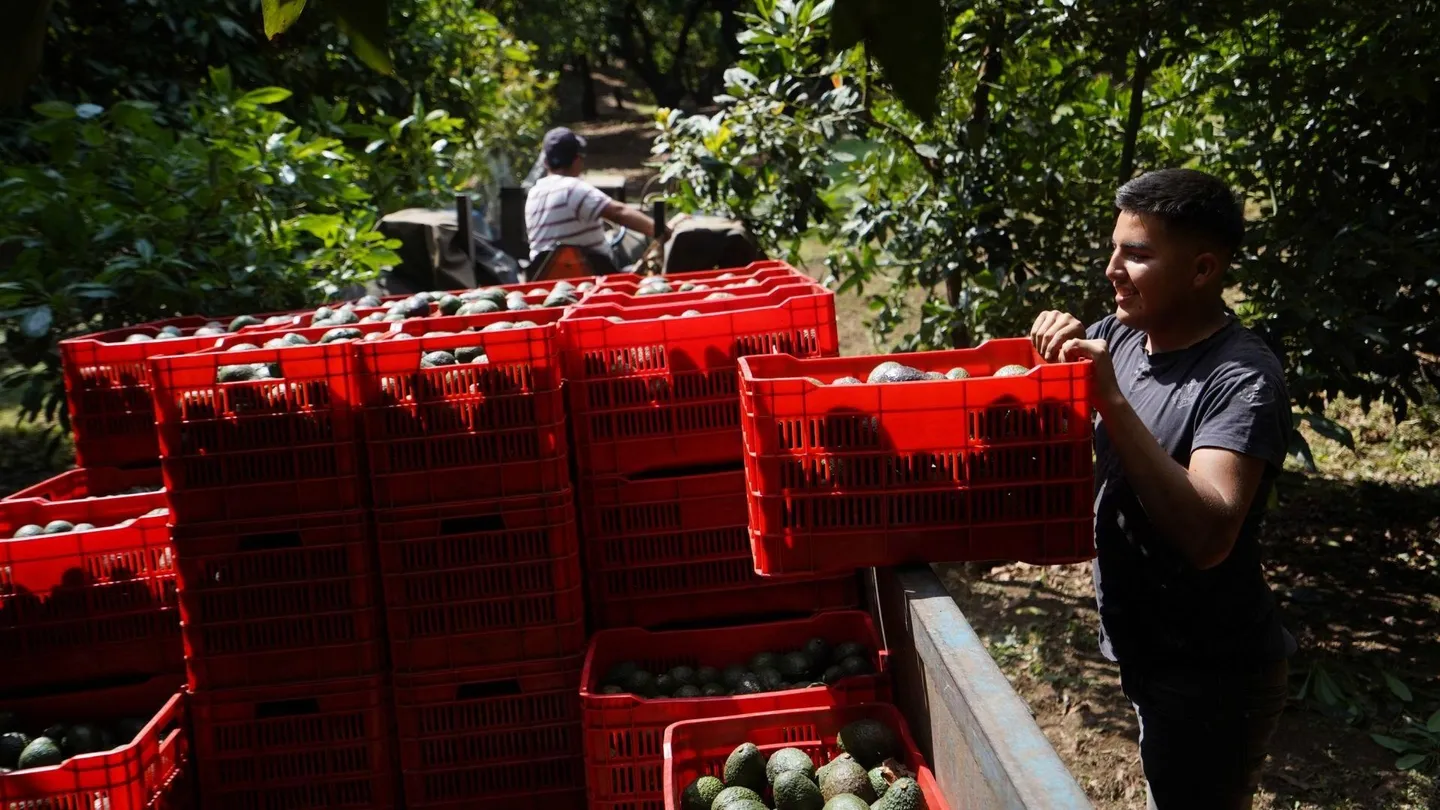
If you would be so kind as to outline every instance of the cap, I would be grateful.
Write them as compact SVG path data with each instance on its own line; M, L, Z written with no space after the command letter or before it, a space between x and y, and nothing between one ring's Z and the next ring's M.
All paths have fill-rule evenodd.
M553 169L566 167L572 164L576 158L584 153L587 144L585 139L566 127L557 127L547 132L544 137L542 149L546 166Z

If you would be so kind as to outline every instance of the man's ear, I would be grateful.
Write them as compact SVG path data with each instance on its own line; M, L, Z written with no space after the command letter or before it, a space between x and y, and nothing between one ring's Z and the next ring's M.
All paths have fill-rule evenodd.
M1209 287L1217 283L1228 265L1228 261L1218 253L1211 251L1205 251L1196 256L1194 264L1195 274L1193 281L1193 287L1198 290Z

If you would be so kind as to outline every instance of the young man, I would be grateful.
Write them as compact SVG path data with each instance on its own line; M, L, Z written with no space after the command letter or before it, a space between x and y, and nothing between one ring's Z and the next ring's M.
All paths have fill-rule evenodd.
M1120 664L1123 688L1139 716L1141 756L1153 808L1248 809L1287 695L1287 660L1296 644L1282 626L1262 569L1258 532L1270 488L1283 463L1292 426L1281 363L1259 338L1239 324L1222 300L1226 270L1243 240L1243 212L1228 188L1214 177L1192 170L1163 170L1128 181L1116 195L1118 214L1106 276L1114 287L1116 312L1088 328L1067 313L1042 312L1030 332L1037 350L1050 360L1089 358L1094 364L1097 559L1092 567L1100 612L1102 653Z
M601 220L608 220L653 238L655 229L652 219L634 208L615 201L594 186L580 179L585 163L585 140L568 128L558 127L545 134L542 147L543 159L548 173L530 189L526 202L526 225L532 258L559 245L571 245L610 256L610 250Z

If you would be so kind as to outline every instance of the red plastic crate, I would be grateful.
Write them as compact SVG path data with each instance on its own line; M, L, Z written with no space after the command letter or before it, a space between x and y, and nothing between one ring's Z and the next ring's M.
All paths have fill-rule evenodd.
M154 493L138 493L124 494L128 490L139 487L163 488L163 479L157 458L154 466L128 469L100 467L72 469L10 495L5 500L37 499L47 501L63 501L105 498L120 501ZM163 497L158 505L165 505Z
M211 319L195 315L61 340L60 351L78 466L127 466L135 464L154 464L159 455L148 359L159 354L193 351L213 344L215 338L188 337L141 343L124 343L125 338L133 334L157 335L162 326L175 326L188 335Z
M763 273L773 273L778 270L798 274L800 273L784 261L767 259L753 262L743 267L694 271L682 273L664 274L664 278L676 286L685 282L711 282L726 274L742 278ZM597 280L597 290L637 285L643 276L631 273L621 272L601 277Z
M578 690L583 659L578 656L484 668L453 670L418 676L396 676L394 689L401 769L407 808L532 807L573 806L576 793L584 806L584 770Z
M354 409L358 388L353 348L347 342L234 352L210 351L151 359L163 470L175 524L185 524L360 508L363 488L359 469ZM217 384L217 368L228 364L279 363L282 379Z
M935 781L933 774L911 737L903 716L894 706L884 703L825 708L810 708L679 722L669 727L665 734L664 810L681 810L681 793L691 783L702 776L722 776L726 760L736 747L746 742L754 743L767 756L781 748L797 748L809 754L818 767L841 753L837 745L838 733L848 723L864 719L880 721L896 732L904 749L903 764L915 774L928 810L950 810Z
M564 406L556 349L556 309L531 313L507 313L431 319L446 331L466 325L473 326L525 316L539 319L540 327L415 339L394 337L357 346L362 371L363 417L372 496L378 509L562 491L569 488ZM483 344L489 363L420 369L422 353ZM406 322L404 329L416 332L427 324Z
M777 289L812 287L817 290L825 290L810 277L787 270L762 271L755 276L723 281L700 282L697 289L680 292L681 283L672 283L673 292L641 294L638 282L633 285L599 289L587 297L581 307L613 304L629 309L639 307L669 305L710 300L709 296L718 293L726 293L739 298L768 294Z
M376 510L375 519L394 672L409 673L500 664L514 661L579 654L584 644L584 609L578 549L570 494L560 494L393 510Z
M74 756L57 765L0 775L0 808L60 808L122 810L143 810L162 801L176 789L173 784L188 762L190 749L179 677L171 675L125 686L5 700L6 709L16 714L22 729L32 733L56 723L84 722L105 725L131 718L146 720L143 729L130 741L110 751Z
M829 572L912 562L1013 559L1040 564L1082 561L1093 556L1093 470L1089 408L1090 370L1089 362L1044 364L1027 339L989 341L976 349L817 360L782 356L745 358L740 365L752 542L756 571L765 575ZM825 384L845 375L865 379L873 366L890 359L929 372L965 367L971 379L837 386ZM1026 376L1002 378L982 376L1011 363L1033 368Z
M361 810L396 807L398 800L392 756L390 697L380 677L251 689L190 693L197 781L206 810L308 810L312 808L355 808Z
M801 620L700 630L653 632L635 628L599 631L593 636L587 653L581 686L588 791L593 806L628 807L644 810L663 807L664 731L670 724L685 720L813 707L830 707L890 700L885 651L869 615L858 611L836 611ZM745 662L759 652L796 649L815 636L834 644L858 641L873 651L876 675L850 677L832 685L751 695L677 699L648 699L629 694L605 695L599 693L600 682L612 665L629 660L652 672L664 671L678 665L722 667Z
M147 510L164 503L164 493L152 493L122 504L113 499L49 502L30 500L0 502L0 538L10 538L21 526L59 520L96 525L94 530L0 540L0 660L7 661L0 678L0 693L59 682L84 682L116 676L178 672L183 668L173 555L164 512L144 517Z
M783 615L808 616L819 610L858 607L858 588L853 572L838 576L767 579L754 574L749 542L744 472L738 471L661 479L592 478L580 487L592 620L596 629L633 626L653 628L712 620L743 621Z
M833 294L811 287L797 296L787 289L755 297L627 309L611 305L578 308L561 319L562 352L578 466L582 473L596 475L626 474L734 462L742 456L736 361L740 356L783 351L808 356L832 356L839 353ZM695 317L677 317L690 308L705 313ZM667 320L657 318L661 314L677 316Z
M365 512L355 511L201 526L176 526L173 530L179 573L181 611L191 688L196 690L255 686L377 674L384 669L379 587Z

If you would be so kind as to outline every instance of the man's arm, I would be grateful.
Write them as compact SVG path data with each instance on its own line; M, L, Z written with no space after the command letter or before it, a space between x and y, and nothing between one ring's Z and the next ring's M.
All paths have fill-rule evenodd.
M654 222L651 218L640 211L628 205L611 200L601 209L600 216L607 220L639 232L648 237L654 237Z
M1104 340L1069 340L1060 353L1066 359L1089 358L1094 364L1094 405L1104 421L1108 438L1119 458L1128 480L1151 522L1195 568L1203 570L1221 564L1231 552L1265 473L1266 460L1221 448L1203 447L1192 452L1189 468L1181 466L1162 447L1123 396L1116 381L1107 346Z

